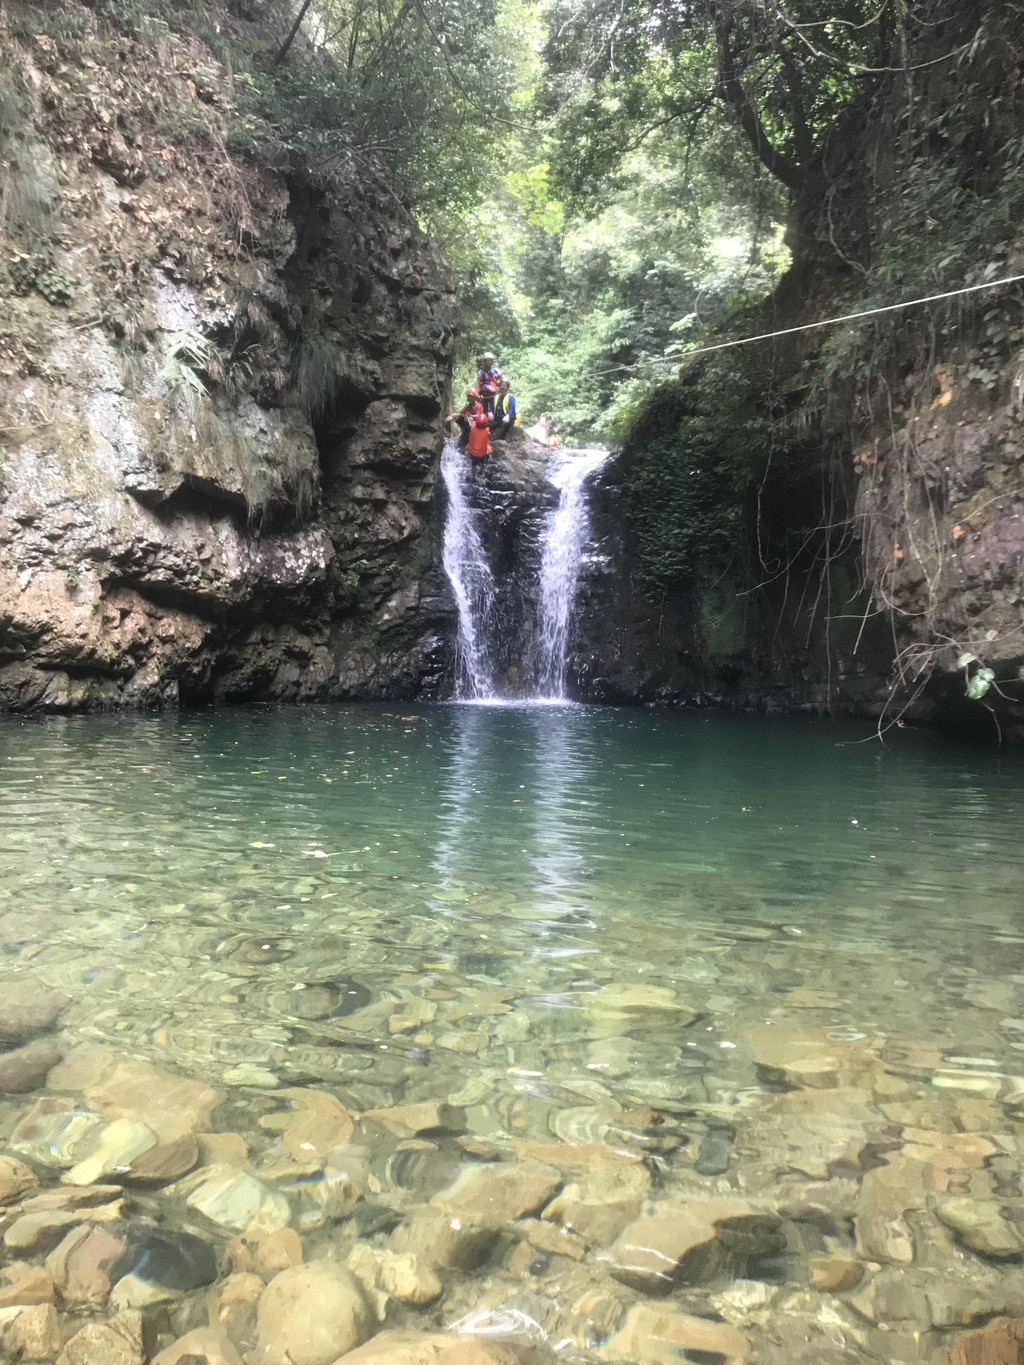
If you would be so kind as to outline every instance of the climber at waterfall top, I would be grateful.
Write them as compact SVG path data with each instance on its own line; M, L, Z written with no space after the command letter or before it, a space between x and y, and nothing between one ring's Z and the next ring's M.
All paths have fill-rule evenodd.
M506 376L502 376L498 382L491 420L492 438L505 438L516 424L516 399L511 390L511 380Z
M470 458L471 475L475 481L478 471L485 468L487 458L492 452L490 437L490 427L491 419L482 411L471 420L466 451Z
M485 413L490 414L502 372L495 367L495 355L487 350L482 357L482 367L478 370L477 381L477 387Z
M456 421L460 429L459 448L465 450L469 438L473 419L483 414L483 409L478 391L471 387L466 390L466 403L456 412L449 414L444 420L444 426Z

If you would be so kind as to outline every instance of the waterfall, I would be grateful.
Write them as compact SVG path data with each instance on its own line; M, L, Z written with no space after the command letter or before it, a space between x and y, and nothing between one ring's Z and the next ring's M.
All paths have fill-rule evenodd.
M466 700L486 700L495 696L488 654L488 624L494 602L494 578L484 550L477 522L480 513L469 505L464 482L469 478L468 460L454 441L446 440L440 468L449 499L443 539L443 564L454 593L458 611L458 651L456 671L456 696Z
M545 520L539 576L539 611L536 646L537 658L537 696L546 699L565 699L569 627L577 593L580 568L590 531L589 506L585 491L587 480L609 457L606 451L565 451L555 453L548 477L559 493L558 503Z
M471 485L469 460L453 441L446 441L441 466L448 502L443 542L443 563L459 610L455 694L458 700L489 701L506 699L505 686L521 700L565 700L570 629L582 562L591 533L586 482L609 456L605 451L551 451L546 469L535 449L527 458L558 499L554 506L531 492L532 503L513 542L502 542L502 527L507 531L508 483ZM511 450L501 456L511 464L515 457Z

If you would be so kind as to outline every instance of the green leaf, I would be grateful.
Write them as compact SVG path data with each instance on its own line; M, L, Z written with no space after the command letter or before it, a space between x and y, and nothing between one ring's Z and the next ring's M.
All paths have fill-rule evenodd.
M956 665L957 668L965 668L971 663L976 661L977 656L970 652L964 652L957 658Z
M979 700L984 697L990 687L991 679L984 679L979 672L968 681L966 688L966 694L970 699Z
M986 641L992 641L996 639L998 633L996 629L991 629L986 632L985 637Z

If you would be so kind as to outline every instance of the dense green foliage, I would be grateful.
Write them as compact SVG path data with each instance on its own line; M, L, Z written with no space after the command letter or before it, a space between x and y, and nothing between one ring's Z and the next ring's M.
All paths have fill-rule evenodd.
M225 67L233 83L232 124L227 141L231 150L325 183L333 177L362 177L424 214L459 211L477 201L489 178L489 168L479 157L481 131L506 109L516 83L507 23L490 0L319 0L226 0L209 6L197 0L98 0L97 9L111 26L153 43L172 31L203 40L219 67L197 59L190 74L201 100L208 97L223 110L219 81ZM81 38L80 17L56 4L20 5L13 27L16 36L49 35L71 56ZM165 117L163 130L181 142L201 142L212 137L211 123L199 108L185 107Z

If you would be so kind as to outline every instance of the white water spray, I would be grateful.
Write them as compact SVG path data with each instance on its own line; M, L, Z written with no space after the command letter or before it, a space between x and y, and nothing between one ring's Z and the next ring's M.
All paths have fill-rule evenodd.
M454 441L446 440L440 468L449 498L443 541L443 564L454 593L458 610L458 653L456 673L456 696L463 700L486 700L495 696L488 656L488 624L494 602L494 579L484 551L477 523L480 513L470 506L466 496L465 481L468 477L468 461Z
M581 562L590 537L590 517L586 486L589 478L608 459L608 451L558 451L548 472L548 479L559 491L559 503L547 517L543 535L539 577L539 615L537 631L537 698L565 700L569 633L578 587Z
M528 690L517 699L537 701L565 701L570 626L577 595L581 565L590 536L587 480L609 457L605 451L553 451L546 479L558 492L558 504L543 516L538 539L539 558L512 568L519 585L512 598L537 602L536 618L522 621L519 656L526 666ZM475 507L469 493L469 461L454 441L446 441L441 468L449 500L443 542L443 562L458 608L458 639L455 695L461 701L500 701L504 698L493 678L503 652L498 630L508 631L508 605L498 604L498 589L481 533L483 523L494 507ZM522 574L537 572L536 586L532 592L523 592ZM504 583L506 598L513 584Z

